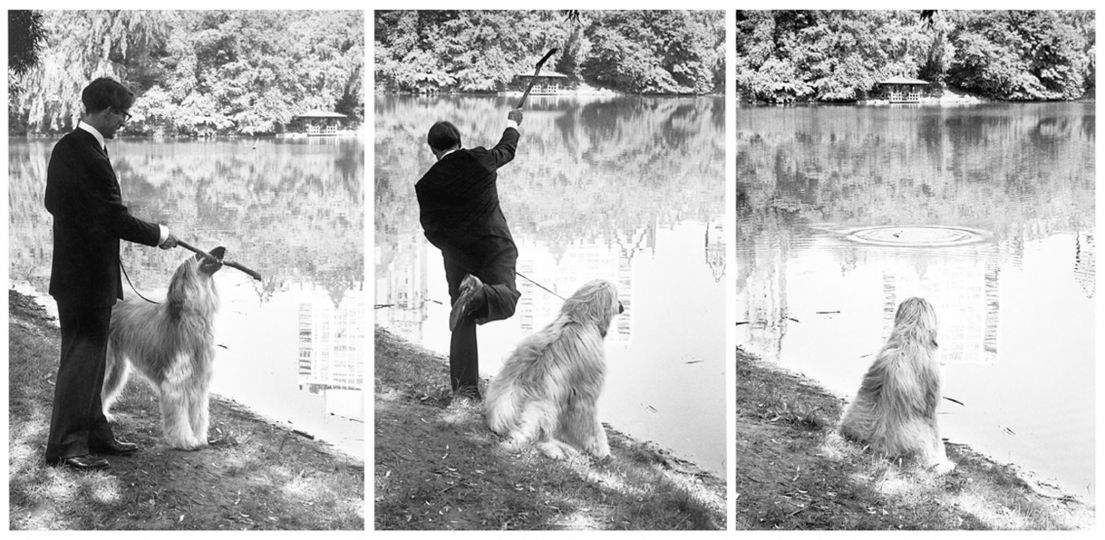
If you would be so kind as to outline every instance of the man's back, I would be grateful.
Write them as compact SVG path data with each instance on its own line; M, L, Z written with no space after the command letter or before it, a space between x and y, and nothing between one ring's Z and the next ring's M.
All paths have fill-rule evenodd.
M519 136L517 129L507 128L498 144L490 150L480 147L453 151L436 162L415 186L420 208L420 219L427 238L432 244L450 254L457 251L482 250L477 246L490 238L498 238L512 242L512 237L500 207L497 189L497 169L513 160Z

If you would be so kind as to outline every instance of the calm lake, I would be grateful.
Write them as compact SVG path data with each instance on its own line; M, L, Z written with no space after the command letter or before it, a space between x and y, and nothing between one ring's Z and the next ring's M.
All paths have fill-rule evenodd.
M516 271L565 297L593 278L615 281L626 311L616 319L606 339L607 379L598 410L601 420L639 439L653 441L717 474L725 471L725 352L724 121L724 99L628 98L587 99L532 96L527 103L516 159L500 171L498 185L503 208L521 254ZM495 145L502 133L507 112L515 103L502 97L375 97L375 236L376 292L376 323L432 350L447 355L449 302L441 254L423 238L413 185L435 161L424 140L430 124L446 118L458 126L466 147ZM480 372L493 377L519 340L553 321L562 301L521 278L517 281L522 295L515 317L479 328Z
M125 200L134 216L166 224L181 239L203 250L225 245L228 258L260 272L264 279L258 283L235 269L223 267L215 276L222 301L216 324L217 355L213 390L243 403L265 416L326 441L350 455L364 459L364 387L367 293L364 286L363 143L357 140L236 140L169 142L118 139L109 146ZM52 254L51 218L42 204L49 153L57 139L12 139L9 144L10 286L46 294ZM161 301L174 270L191 253L181 248L167 251L123 242L121 260L134 285L146 297ZM136 296L124 280L124 296Z
M819 381L832 391L851 399L871 361L888 336L897 304L910 296L925 296L937 310L944 396L963 403L943 401L939 409L942 436L956 443L964 443L1003 462L1012 462L1075 494L1094 498L1095 167L1094 103L1061 104L1001 104L954 108L922 107L840 107L746 108L737 111L737 302L738 344L745 349Z

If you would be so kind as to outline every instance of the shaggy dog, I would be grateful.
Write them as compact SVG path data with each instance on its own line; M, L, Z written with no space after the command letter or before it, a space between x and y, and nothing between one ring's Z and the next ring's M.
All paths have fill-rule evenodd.
M610 455L606 433L597 416L596 403L602 388L605 371L603 340L613 317L623 311L615 286L607 281L595 280L586 284L565 301L558 317L544 329L524 339L506 361L500 372L488 385L485 413L491 430L507 438L506 447L516 450L535 441L542 453L556 460L583 450L601 459Z
M213 333L213 319L219 300L212 276L222 265L198 255L183 262L172 277L165 302L153 304L140 299L126 299L113 307L107 353L107 364L102 393L103 412L110 420L109 409L126 383L130 366L143 375L159 395L164 435L169 445L177 449L192 450L207 446L209 386L212 377L215 348ZM226 250L219 246L209 253L221 260Z
M923 298L909 298L901 303L895 315L894 327L887 342L864 377L855 399L844 413L841 430L844 435L858 441L867 443L871 449L888 457L916 456L924 466L944 473L955 467L946 457L944 445L938 433L936 410L941 396L939 368L935 360L937 324L936 315L931 305Z

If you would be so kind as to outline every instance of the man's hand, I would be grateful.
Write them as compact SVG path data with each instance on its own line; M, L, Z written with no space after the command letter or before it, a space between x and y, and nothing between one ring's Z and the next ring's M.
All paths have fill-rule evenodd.
M170 249L174 248L178 246L178 239L174 235L170 233L165 240L158 246L162 249Z
M519 126L522 122L523 118L522 109L516 108L508 112L508 120L516 122Z

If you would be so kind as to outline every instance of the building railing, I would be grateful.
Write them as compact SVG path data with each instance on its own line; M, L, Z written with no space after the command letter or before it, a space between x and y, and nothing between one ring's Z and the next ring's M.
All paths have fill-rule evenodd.
M890 91L888 94L888 98L890 102L912 103L919 102L921 97L921 92L904 92Z
M337 135L338 127L337 125L326 125L322 126L316 125L308 125L306 128L306 134L309 136L328 136Z

